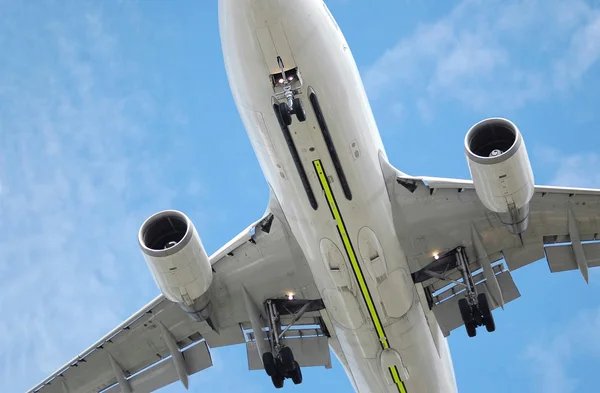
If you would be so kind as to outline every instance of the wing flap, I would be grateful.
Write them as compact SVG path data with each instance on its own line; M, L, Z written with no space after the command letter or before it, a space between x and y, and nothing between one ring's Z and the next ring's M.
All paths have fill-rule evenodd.
M169 358L127 379L133 393L150 393L179 380L176 370L170 358ZM211 356L206 343L201 342L183 351L188 374L192 375L213 365ZM123 393L122 389L117 383L102 393Z
M201 332L203 337L210 347L210 348L214 348L244 343L244 339L243 332L239 325L220 328L216 331L209 328L205 331Z
M264 217L252 224L211 256L214 276L210 291L211 307L211 323L194 321L179 305L159 296L33 388L27 393L77 393L118 392L122 390L118 385L117 379L130 381L133 393L149 392L178 380L177 373L172 365L171 354L163 337L165 328L184 354L189 373L197 372L212 365L208 348L246 343L243 326L248 324L247 313L241 292L242 283L256 304L262 304L267 299L277 299L292 291L298 298L319 299L319 294L301 249L291 234L285 218L279 218L280 208L273 197ZM321 326L318 315L302 319L308 324ZM180 372L182 363L178 363Z
M197 324L191 321L179 307L163 298L151 302L147 308L141 310L127 323L114 330L97 343L91 347L54 374L52 380L48 379L51 385L60 385L64 382L72 391L80 392L99 392L118 382L110 363L111 355L124 371L125 378L132 375L156 363L169 356L168 350L162 338L158 324L159 320L166 326L176 339L180 347L185 347L203 338L197 333L198 328ZM46 385L43 392L55 392ZM40 389L45 385L39 385L33 391ZM62 387L57 391L62 393Z
M560 272L579 269L578 267L571 244L559 245L545 247L545 253L551 273ZM582 244L587 263L589 267L595 267L600 266L600 243L584 243Z
M506 249L502 251L503 256L510 270L513 271L524 266L529 264L533 261L541 260L544 256L544 246L541 238L537 237L533 239L527 239L528 243L524 244L523 246Z
M311 336L307 337L299 337L286 339L284 343L292 349L295 359L301 367L324 366L327 368L332 368L328 339L326 336ZM255 341L250 341L246 343L249 370L263 370L264 368L261 360L259 356Z
M529 204L529 224L527 230L519 236L510 232L497 215L483 206L471 180L452 179L421 176L409 176L397 170L386 161L381 160L382 167L392 205L392 215L398 238L402 244L414 281L422 284L430 306L440 321L445 334L462 325L457 303L462 296L463 286L449 284L463 281L457 265L443 260L444 256L458 247L464 247L467 261L471 272L477 272L482 266L482 261L493 263L502 260L511 272L546 257L551 272L579 269L587 282L588 276L587 267L600 266L600 244L591 242L600 240L600 189L540 186L535 186L535 192ZM508 273L501 273L497 277L505 303L515 299L519 293ZM473 227L482 240L478 250L474 244ZM475 273L475 283L482 279Z
M465 289L461 286L455 285L456 284L448 285L448 281L437 281L440 282L445 283L444 287L445 289L438 294L432 297L435 304L441 303L462 292ZM474 283L479 283L485 280L483 271L481 271L473 276ZM495 275L499 275L504 271L502 265L495 265L491 267Z

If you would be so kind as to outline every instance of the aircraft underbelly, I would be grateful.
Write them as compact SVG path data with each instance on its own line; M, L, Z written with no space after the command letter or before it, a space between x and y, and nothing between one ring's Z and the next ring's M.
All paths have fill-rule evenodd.
M436 346L412 281L405 257L395 234L390 203L379 163L385 152L357 69L349 49L335 22L321 1L283 2L272 0L243 0L252 9L251 13L239 6L228 9L231 27L223 36L225 61L233 94L262 169L282 208L294 234L304 252L332 322L328 328L335 332L357 390L361 392L456 392L452 366L442 353L447 343L442 339L441 349ZM306 111L306 122L295 120L287 128L281 121L269 76L277 72L277 55L282 59L287 69L297 67L302 79L301 97Z

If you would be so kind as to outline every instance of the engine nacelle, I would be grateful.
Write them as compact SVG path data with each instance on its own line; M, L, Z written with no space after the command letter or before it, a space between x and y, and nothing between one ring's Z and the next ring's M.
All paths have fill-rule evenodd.
M178 211L168 210L154 214L145 221L141 227L138 236L139 244L157 285L166 298L177 303L190 312L199 311L207 305L208 300L206 295L211 285L213 276L211 264L198 234L191 220L184 214Z
M524 141L519 130L511 121L501 118L489 118L474 125L467 133L465 139L465 151L469 167L476 191L479 198L486 208L498 214L504 224L514 233L520 233L526 230L529 212L529 203L534 193L534 177Z

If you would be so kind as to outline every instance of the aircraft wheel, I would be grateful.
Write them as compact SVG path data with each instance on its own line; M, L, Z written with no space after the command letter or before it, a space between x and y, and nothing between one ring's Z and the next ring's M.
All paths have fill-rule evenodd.
M472 321L466 324L465 325L466 330L469 337L475 337L477 333L477 329L476 331L477 325L475 324L476 323Z
M282 122L287 126L291 125L292 121L292 119L291 114L287 105L287 103L283 102L279 104L279 111Z
M475 337L476 335L477 322L474 320L473 315L472 309L468 302L466 298L461 298L463 299L459 299L458 304L461 316L468 335L470 337Z
M293 104L296 117L299 122L304 122L306 119L306 113L301 99L299 98L294 98Z
M473 321L473 317L471 308L466 298L460 298L458 302L459 309L463 323L466 325L472 321Z
M291 377L293 383L297 385L302 383L302 374L301 369L298 363L297 362L293 362L295 363L295 368L293 372L292 370Z
M490 314L489 318L485 318L484 321L485 326L487 331L489 332L493 332L496 330L495 321L492 315Z
M272 353L270 352L264 352L262 356L263 364L266 372L268 376L273 376L277 374L277 369L276 365L275 360Z
M495 322L489 306L489 302L485 293L478 294L478 299L479 309L481 313L483 318L483 322L488 332L492 332L495 331Z
M484 320L478 307L474 307L473 314L473 320L476 326L481 326L484 324Z
M274 374L276 375L271 376L272 382L274 386L274 387L278 389L283 388L284 384L284 378L283 376L279 374Z
M285 371L290 372L294 370L296 366L297 363L295 362L293 354L291 348L287 347L283 347L280 351L279 355L281 360L281 362Z

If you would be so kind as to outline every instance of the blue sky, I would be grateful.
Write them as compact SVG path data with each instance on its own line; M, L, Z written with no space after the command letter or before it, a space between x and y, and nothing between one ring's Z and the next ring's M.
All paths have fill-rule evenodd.
M218 34L216 1L41 1L32 2L1 2L0 33L0 280L0 384L6 392L21 392L31 387L149 301L158 293L135 241L138 227L148 215L166 208L182 209L193 219L210 254L265 212L268 190L232 100L223 66ZM600 187L599 122L600 82L600 4L596 1L527 0L391 1L328 0L328 4L346 36L361 71L391 162L408 174L468 178L462 143L469 126L488 116L505 116L517 123L525 138L538 184ZM563 393L596 391L600 354L600 273L593 272L588 286L577 272L550 275L544 260L512 274L523 296L496 314L498 331L469 340L461 328L449 336L460 392L526 392ZM247 372L244 346L213 350L215 367L191 378L191 392L274 391L264 372ZM341 365L335 361L333 369L305 369L305 383L288 391L351 391ZM181 392L183 387L175 385L161 392Z

